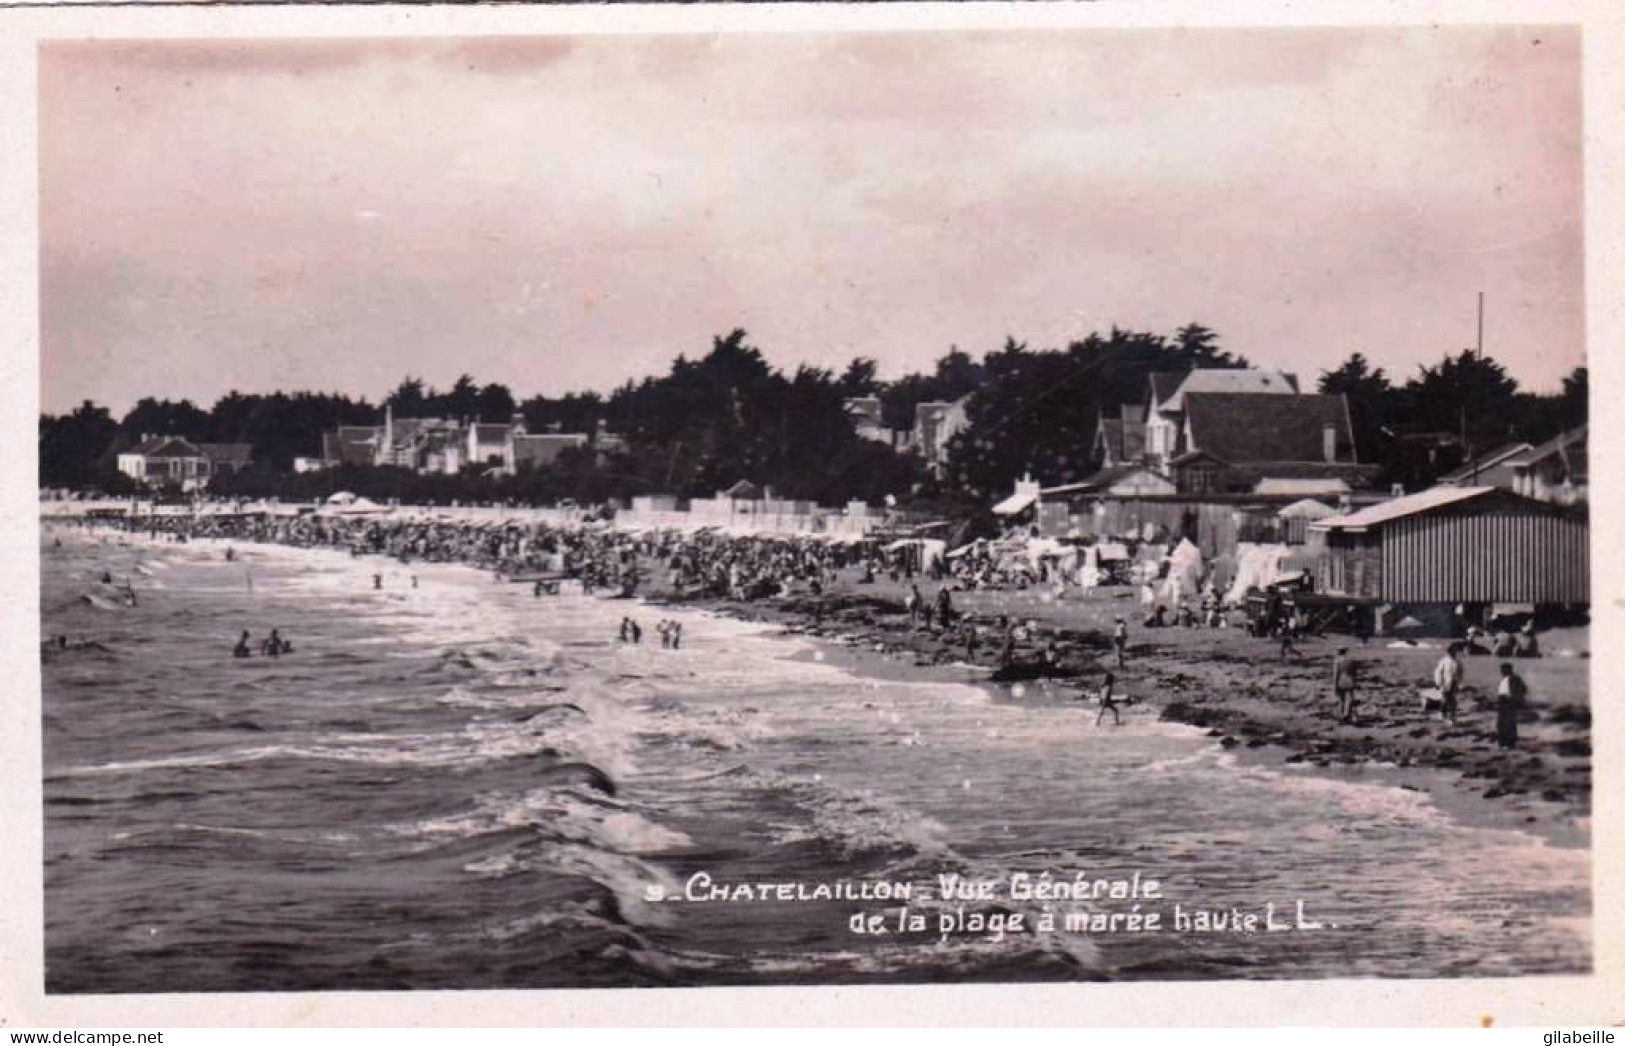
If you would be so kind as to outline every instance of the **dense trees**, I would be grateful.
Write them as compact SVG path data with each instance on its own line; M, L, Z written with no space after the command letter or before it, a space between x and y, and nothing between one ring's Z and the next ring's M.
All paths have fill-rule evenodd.
M392 408L395 414L402 417L431 417L488 422L508 422L519 409L510 390L502 384L479 385L472 376L465 373L458 378L450 389L443 393L427 387L421 378L409 375L383 400L383 405Z
M949 484L984 495L1008 489L1025 471L1049 485L1085 479L1098 465L1091 447L1101 413L1114 414L1122 403L1144 403L1147 375L1159 371L1178 371L1194 367L1245 367L1246 360L1219 348L1217 335L1193 323L1177 332L1172 341L1156 334L1112 329L1107 335L1093 334L1060 350L1034 351L1010 338L1001 350L987 354L980 366L982 386L968 406L970 426L950 443Z
M1357 351L1338 367L1320 374L1319 391L1347 395L1361 460L1384 466L1384 479L1416 490L1470 458L1512 442L1539 443L1587 420L1587 369L1582 365L1565 378L1560 395L1541 395L1522 391L1499 361L1465 350L1425 366L1402 385L1393 384L1381 368L1375 368Z
M744 477L789 498L835 504L854 498L876 503L889 496L924 503L997 494L1028 470L1047 485L1085 479L1098 465L1091 448L1099 417L1126 403L1143 403L1148 374L1200 367L1244 367L1246 359L1222 347L1218 333L1193 322L1168 335L1111 329L1053 349L1036 349L1012 338L980 359L954 346L927 370L884 381L873 359L857 357L839 372L803 365L789 374L774 368L741 329L717 338L700 358L679 355L666 372L623 385L608 395L588 391L517 400L508 387L463 375L442 393L409 374L377 406L341 395L317 393L225 394L207 411L185 400L142 399L120 420L88 401L66 415L40 419L40 475L44 486L121 488L114 459L148 433L253 445L255 468L219 483L221 491L307 498L345 488L374 496L433 501L502 499L591 501L649 493L706 496ZM1469 447L1480 453L1513 438L1537 442L1585 420L1588 371L1576 368L1556 396L1524 393L1499 362L1470 353L1444 356L1400 384L1358 352L1319 376L1319 391L1347 396L1361 459L1385 465L1385 478L1418 487L1457 463ZM497 481L480 475L423 477L398 469L346 469L296 476L288 473L293 457L319 454L322 434L340 424L379 424L388 405L398 417L430 416L503 423L519 412L532 432L615 432L624 442L566 454L543 469ZM958 400L971 392L967 427L948 444L947 469L929 478L919 459L856 435L843 402L855 394L879 396L887 426L912 429L918 403Z
M1374 460L1379 448L1392 444L1401 404L1395 389L1382 368L1374 368L1362 353L1355 352L1341 366L1322 373L1318 385L1318 392L1345 396L1348 404L1356 450L1363 460Z
M821 369L802 366L789 377L773 369L740 329L715 339L710 353L696 362L680 356L665 376L622 387L603 405L608 426L626 438L631 451L618 462L625 483L635 493L664 492L707 496L744 478L773 487L782 497L836 503L852 498L877 499L888 493L907 494L917 477L917 464L855 434L842 405L850 386Z
M65 486L80 488L122 486L114 477L118 476L110 451L120 429L107 410L87 400L70 413L59 417L41 416L39 429L41 486Z
M980 388L984 381L984 366L955 345L937 361L932 372L910 374L874 389L882 400L884 423L890 428L905 429L913 427L916 406L923 402L953 402Z

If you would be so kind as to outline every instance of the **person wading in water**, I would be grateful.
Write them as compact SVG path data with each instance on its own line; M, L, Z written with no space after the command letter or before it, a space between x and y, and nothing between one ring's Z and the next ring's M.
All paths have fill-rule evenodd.
M1096 727L1100 725L1106 712L1110 711L1114 718L1114 725L1121 726L1121 717L1118 706L1113 694L1115 679L1114 674L1107 672L1098 693L1099 707L1096 722Z
M1356 701L1356 667L1348 658L1348 648L1339 648L1332 667L1333 685L1338 701L1338 710L1339 720L1344 723L1350 723L1354 720Z

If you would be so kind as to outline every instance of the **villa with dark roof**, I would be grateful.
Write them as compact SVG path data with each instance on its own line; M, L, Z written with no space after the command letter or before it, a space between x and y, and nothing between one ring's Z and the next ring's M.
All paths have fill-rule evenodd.
M1375 479L1375 468L1358 463L1347 404L1342 396L1239 393L1190 393L1184 396L1182 428L1167 470L1179 491L1189 493L1253 493L1265 482L1296 481L1284 493L1306 494L1345 494Z
M225 472L234 472L248 467L252 460L252 446L245 443L200 443L180 437L147 435L136 446L117 455L118 470L136 481L152 486L176 486L189 491L204 488L213 476Z
M1348 409L1343 397L1301 393L1295 376L1268 370L1198 369L1183 374L1155 372L1147 380L1147 404L1124 404L1117 418L1101 417L1093 446L1102 470L1077 488L1119 492L1162 490L1192 495L1253 493L1286 496L1339 495L1367 486L1375 478L1376 468L1359 463ZM1161 477L1162 484L1148 482L1148 477Z

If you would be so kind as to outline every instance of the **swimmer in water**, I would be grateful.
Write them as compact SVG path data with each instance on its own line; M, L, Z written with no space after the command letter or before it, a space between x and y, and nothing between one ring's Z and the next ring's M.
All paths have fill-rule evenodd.
M413 574L411 577L411 587L416 590L419 586L419 583L417 575Z
M224 554L225 561L232 562L235 558L235 553L233 548L228 546Z
M373 590L381 590L383 578L381 573L375 573L373 576Z
M233 651L234 658L247 658L253 655L250 643L250 634L247 630L243 630L239 639Z

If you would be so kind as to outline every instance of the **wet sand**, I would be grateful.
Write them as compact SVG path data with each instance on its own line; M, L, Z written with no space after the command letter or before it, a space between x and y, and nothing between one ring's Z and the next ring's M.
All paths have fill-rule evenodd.
M947 634L912 624L904 606L907 587L882 579L868 586L844 581L820 596L803 594L756 601L672 600L820 639L819 657L865 675L885 679L985 683L1003 700L1054 704L1058 715L1097 714L1093 691L1111 669L1124 714L1146 714L1204 729L1222 745L1253 761L1424 792L1445 811L1475 826L1529 831L1557 845L1588 847L1592 773L1587 629L1565 629L1542 634L1544 657L1515 662L1530 691L1517 749L1505 752L1495 744L1494 695L1499 659L1464 655L1464 682L1455 723L1423 712L1420 699L1447 639L1374 637L1367 645L1337 633L1297 641L1297 653L1282 660L1279 641L1252 637L1235 628L1141 628L1139 604L1130 589L1105 589L1057 600L1037 592L954 592L954 605L981 633L975 651L968 651L959 624ZM1060 663L1053 677L998 683L993 678L1003 640L995 625L999 614L1037 623L1037 641L1016 647L1014 664L1036 667L1042 643L1053 641ZM1355 723L1339 724L1330 679L1330 663L1339 646L1347 646L1361 673ZM1127 665L1117 669L1109 636L1116 615L1130 623ZM939 586L927 582L919 587L929 602Z

